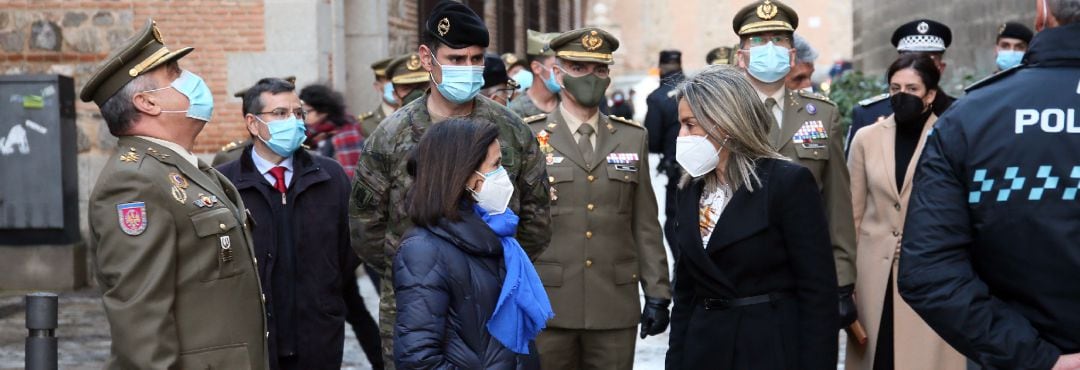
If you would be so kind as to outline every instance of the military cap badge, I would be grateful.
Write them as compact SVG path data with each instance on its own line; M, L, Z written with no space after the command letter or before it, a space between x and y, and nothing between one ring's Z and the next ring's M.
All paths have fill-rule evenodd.
M437 32L438 32L440 36L444 36L449 32L450 28L450 22L448 18L442 18L439 22L437 26Z
M763 20L769 20L773 18L778 14L778 10L776 6L772 4L770 0L765 0L762 4L758 6L756 12L757 16Z
M600 48L603 44L603 38L599 37L597 31L593 30L582 37L581 42L582 46L588 51L594 51Z

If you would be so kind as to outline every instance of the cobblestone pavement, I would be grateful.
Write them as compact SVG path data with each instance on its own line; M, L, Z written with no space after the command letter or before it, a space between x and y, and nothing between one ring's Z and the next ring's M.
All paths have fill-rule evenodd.
M94 289L89 288L74 292L61 293L59 300L59 328L56 333L59 339L59 368L64 369L101 369L108 356L110 343L108 326L98 292ZM25 316L23 310L23 292L0 292L0 370L21 369L24 365ZM642 370L663 369L668 340L668 332L659 335L637 340L634 368ZM343 365L344 369L367 370L371 368L351 329L347 327ZM378 314L378 295L367 277L361 277L359 283L361 294L370 312ZM654 174L653 182L659 203L664 201L663 190L667 178ZM841 331L839 369L844 370L843 361L845 339ZM651 158L651 163L656 163L657 158ZM659 209L665 209L661 203Z

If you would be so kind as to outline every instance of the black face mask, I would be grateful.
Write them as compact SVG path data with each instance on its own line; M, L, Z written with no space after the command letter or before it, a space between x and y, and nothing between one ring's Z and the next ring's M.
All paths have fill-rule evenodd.
M906 93L897 93L890 96L890 101L894 114L894 118L897 123L902 126L917 125L922 125L929 117L931 110L927 109L920 97Z

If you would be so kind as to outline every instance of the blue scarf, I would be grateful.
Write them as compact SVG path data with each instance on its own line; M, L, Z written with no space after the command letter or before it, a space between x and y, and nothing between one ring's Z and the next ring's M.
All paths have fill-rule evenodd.
M536 271L528 257L514 237L519 219L509 208L503 214L491 215L479 206L474 206L475 211L495 233L500 239L503 248L506 273L495 310L486 326L490 334L515 353L528 354L529 343L546 327L546 321L554 316L549 299Z

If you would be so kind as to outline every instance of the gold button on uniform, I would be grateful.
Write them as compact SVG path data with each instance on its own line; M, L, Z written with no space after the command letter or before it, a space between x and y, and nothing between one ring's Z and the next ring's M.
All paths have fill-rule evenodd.
M592 203L588 204L586 208L588 209L586 210L593 211L595 207L594 204L590 204Z
M591 239L593 235L594 234L590 231L587 231L585 234L585 235L587 239Z
M630 176L628 175L624 175L624 180L629 180L630 178Z
M594 263L589 259L588 258L585 262L585 266L588 267L592 267L590 266Z
M555 177L553 176L549 176L549 182L553 182L551 183L555 182Z
M219 223L219 227L221 230L225 230L227 226L223 223L221 223L220 225Z
M588 181L590 182L594 182L595 178L596 177L592 175L588 175L587 178Z

